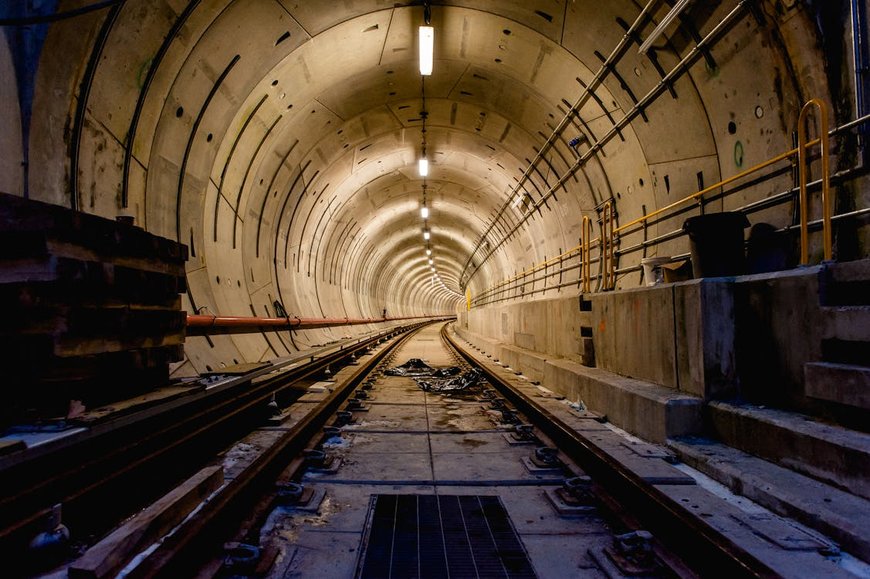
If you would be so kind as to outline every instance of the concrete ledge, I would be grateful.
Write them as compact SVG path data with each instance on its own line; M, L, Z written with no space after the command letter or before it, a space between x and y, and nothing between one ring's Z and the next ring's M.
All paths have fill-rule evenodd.
M592 410L606 415L609 420L618 426L647 440L663 443L667 438L701 432L703 401L699 398L678 393L672 389L640 380L625 377L597 368L591 368L566 360L548 360L543 384L572 400L581 400Z
M854 431L838 426L815 421L806 416L790 412L749 405L738 405L721 402L713 402L708 405L710 424L717 438L726 444L817 479L831 484L865 498L870 498L870 434Z
M502 345L500 348L501 361L513 369L520 371L531 380L540 381L544 380L545 368L547 361L546 355L510 345Z
M711 440L690 437L682 439L668 441L668 445L682 461L730 488L733 492L743 495L780 515L790 517L829 536L840 543L848 552L870 562L870 501L847 493L818 481Z
M839 403L870 411L870 367L841 364L818 362L804 365L805 377L805 394L810 397Z
M672 389L636 379L628 378L600 369L586 367L578 363L563 359L547 359L541 354L522 350L514 346L504 346L460 328L456 328L457 334L499 360L535 380L535 374L540 373L543 385L573 401L582 400L590 410L606 415L610 421L627 431L652 442L663 442L668 438L701 432L703 401L699 398L679 393Z

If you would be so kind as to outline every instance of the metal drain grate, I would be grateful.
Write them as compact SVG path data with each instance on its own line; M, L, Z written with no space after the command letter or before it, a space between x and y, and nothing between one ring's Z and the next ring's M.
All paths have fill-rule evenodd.
M357 575L358 579L413 578L492 578L536 578L532 565L499 497L495 496L373 495L370 504L367 532L364 538Z

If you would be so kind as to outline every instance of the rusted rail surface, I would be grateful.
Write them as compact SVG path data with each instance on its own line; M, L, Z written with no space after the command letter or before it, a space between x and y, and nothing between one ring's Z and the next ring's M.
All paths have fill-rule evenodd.
M229 482L207 500L173 531L137 557L137 563L126 571L129 577L177 577L220 572L229 545L247 545L265 554L270 546L261 540L261 527L275 507L276 481L300 481L306 467L306 453L325 452L319 448L327 438L339 434L355 409L354 404L368 397L350 398L357 389L371 388L386 364L390 363L394 352L425 323L406 328L412 330L358 360L359 366L343 373L329 393L292 422L283 423L274 439L243 469L235 472ZM775 577L777 573L742 546L723 535L669 495L567 424L544 403L539 403L501 374L495 366L469 353L452 339L445 323L440 337L460 365L467 368L466 363L481 370L487 382L500 393L503 411L517 416L528 430L538 428L540 435L539 442L570 459L573 471L580 469L590 477L603 517L617 522L616 528L652 530L651 547L662 567L663 576L696 577L699 570L715 570L723 576ZM276 560L263 555L263 573L267 573ZM381 336L372 344L378 346L384 342ZM479 400L496 400L491 396Z
M226 539L228 530L250 517L250 510L255 508L261 496L269 490L275 479L287 466L294 456L303 451L311 438L317 435L339 407L385 357L400 346L425 324L419 324L377 352L357 369L350 378L328 396L318 407L290 429L274 444L268 448L248 467L190 517L177 532L168 537L136 566L130 576L138 578L194 576L205 557Z
M625 467L614 458L531 399L513 387L490 369L483 365L451 338L447 332L443 331L443 339L471 364L481 369L488 382L512 403L552 440L558 448L583 468L604 491L630 512L677 554L700 569L717 569L722 577L780 577L771 568L728 538L700 522L694 514Z
M343 363L386 338L411 330L423 324L419 322L385 331L368 339L355 341L276 375L254 382L250 374L225 386L205 389L187 396L181 401L96 425L55 445L23 449L0 458L0 479L3 491L0 501L0 555L27 568L35 563L20 556L33 536L40 531L56 504L63 505L63 523L76 533L98 534L137 508L141 502L158 496L174 478L181 478L239 434L248 424L257 423L270 402L277 396L289 396L295 382L318 379L329 366Z

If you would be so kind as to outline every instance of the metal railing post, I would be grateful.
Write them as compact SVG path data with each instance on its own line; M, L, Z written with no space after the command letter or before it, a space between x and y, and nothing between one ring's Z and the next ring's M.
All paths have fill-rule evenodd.
M602 207L602 220L600 242L601 251L600 253L603 265L602 271L603 275L603 289L607 290L615 288L614 236L614 228L615 220L614 209L611 201L607 201Z
M813 98L805 104L800 113L798 123L798 154L800 190L799 194L801 250L800 263L805 266L809 261L808 218L808 201L807 182L808 158L807 151L810 145L807 141L806 119L809 112L813 107L817 107L820 132L822 172L823 235L824 255L824 260L832 260L832 249L830 179L829 139L827 106L821 99Z
M581 230L582 239L581 244L581 269L582 293L591 293L591 240L593 232L592 220L587 216L583 216Z

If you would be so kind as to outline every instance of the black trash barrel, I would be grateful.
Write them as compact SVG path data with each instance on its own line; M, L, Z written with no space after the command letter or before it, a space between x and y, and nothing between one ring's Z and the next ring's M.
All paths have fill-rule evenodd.
M745 214L738 212L721 212L692 217L685 220L683 228L689 236L694 278L717 277L739 275L743 273L745 260L744 251L744 230L749 224Z

